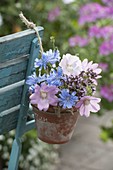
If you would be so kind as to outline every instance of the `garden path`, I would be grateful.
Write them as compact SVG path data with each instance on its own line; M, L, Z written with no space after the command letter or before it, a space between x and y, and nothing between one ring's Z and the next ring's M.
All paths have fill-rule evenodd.
M111 118L113 119L113 111L107 113L103 116L99 117L93 115L86 119L87 118L80 117L78 121L74 135L71 140L71 141L66 144L61 145L60 148L60 161L61 161L57 168L57 170L113 170L113 142L109 141L107 143L103 143L99 138L100 133L100 129L99 126L103 124L105 125L109 125Z

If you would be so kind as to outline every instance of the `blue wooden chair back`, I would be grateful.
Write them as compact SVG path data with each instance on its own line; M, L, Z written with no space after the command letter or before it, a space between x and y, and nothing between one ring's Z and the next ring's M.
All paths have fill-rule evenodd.
M39 53L39 48L38 41L35 34L35 31L28 29L28 30L17 33L3 37L0 38L0 135L8 132L11 130L16 128L16 130L15 139L13 143L12 150L9 163L9 170L14 170L18 169L19 155L20 157L21 149L21 137L25 132L30 130L35 127L35 123L34 119L29 121L27 120L28 114L29 105L28 96L28 88L26 84L25 83L26 78L31 74L35 58L37 58ZM42 37L43 32L43 28L41 27L37 27L38 30L41 37Z

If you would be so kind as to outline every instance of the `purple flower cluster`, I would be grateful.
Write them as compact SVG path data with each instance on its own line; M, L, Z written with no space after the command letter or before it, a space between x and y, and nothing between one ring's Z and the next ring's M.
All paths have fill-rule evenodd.
M110 102L112 102L113 100L113 84L109 85L110 86L106 85L105 85L101 87L100 93L102 97L106 99Z
M100 45L99 50L100 55L106 56L112 53L113 53L113 36L111 37L110 38L110 39L105 41Z
M88 38L84 38L79 36L74 36L69 38L69 43L70 47L78 46L81 47L87 46L89 42Z
M60 9L61 8L57 7L55 8L50 11L49 10L48 17L48 21L52 22L56 20L56 19L60 14Z
M102 0L102 2L106 4L108 6L113 6L113 0Z
M79 23L80 25L84 25L86 23L94 22L98 19L108 18L112 18L113 16L113 8L111 7L103 6L97 3L89 3L85 5L80 8L79 15L80 15L79 19Z
M91 27L90 28L88 33L90 37L94 37L99 38L109 39L113 34L113 26L110 25L110 26L99 27L95 25Z

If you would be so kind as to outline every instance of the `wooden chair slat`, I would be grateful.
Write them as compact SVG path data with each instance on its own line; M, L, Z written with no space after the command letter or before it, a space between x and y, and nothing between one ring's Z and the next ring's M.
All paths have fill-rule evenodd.
M21 33L18 33L10 35L0 38L0 62L2 62L13 59L21 57L23 55L29 54L30 50L31 43L34 38L36 37L34 33L34 31L29 29L30 30L19 32ZM42 31L42 27L38 27L39 32L41 29ZM40 33L41 35L41 32Z
M26 74L25 70L22 71L15 74L13 74L7 77L5 77L1 79L0 80L0 88L3 88L4 86L8 86L8 85L21 81L25 79L25 74Z
M1 94L0 97L0 112L1 112L5 110L10 109L10 108L15 106L21 103L21 99L23 87L19 87L15 88L9 91L5 91L7 92Z
M26 71L27 63L28 65L28 60L23 61L23 59L20 63L13 65L12 65L8 67L6 67L2 69L0 69L0 85L1 83L1 79L3 79L5 77L10 77L8 76L13 75L23 71L23 70Z
M7 133L12 130L16 128L17 123L19 114L19 110L9 113L3 115L2 113L2 117L0 114L0 135L3 134Z

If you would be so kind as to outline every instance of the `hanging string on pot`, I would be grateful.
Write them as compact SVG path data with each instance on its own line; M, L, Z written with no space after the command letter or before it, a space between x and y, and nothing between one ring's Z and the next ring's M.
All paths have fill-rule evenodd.
M41 55L43 52L42 42L38 31L35 24L32 22L28 21L28 19L24 16L22 12L20 12L19 16L22 21L28 28L33 29L36 33L39 43Z

